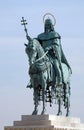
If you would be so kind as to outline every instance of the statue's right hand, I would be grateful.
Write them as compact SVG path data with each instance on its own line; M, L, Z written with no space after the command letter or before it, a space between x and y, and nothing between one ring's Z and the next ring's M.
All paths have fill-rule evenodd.
M46 52L52 49L52 47L46 47L45 50Z

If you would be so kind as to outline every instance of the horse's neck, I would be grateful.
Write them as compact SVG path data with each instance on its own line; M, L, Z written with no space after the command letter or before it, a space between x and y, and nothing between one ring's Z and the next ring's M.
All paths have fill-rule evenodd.
M38 50L38 58L42 57L44 54L45 53L41 45L39 45Z

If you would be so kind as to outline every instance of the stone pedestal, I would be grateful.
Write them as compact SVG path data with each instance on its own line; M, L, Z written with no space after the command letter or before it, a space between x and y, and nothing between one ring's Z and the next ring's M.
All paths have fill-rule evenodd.
M3 129L6 130L84 130L84 124L81 124L80 122L80 118L68 117L61 116L49 115L23 115L22 114L21 119L20 121L15 121L13 122L13 126L7 126Z

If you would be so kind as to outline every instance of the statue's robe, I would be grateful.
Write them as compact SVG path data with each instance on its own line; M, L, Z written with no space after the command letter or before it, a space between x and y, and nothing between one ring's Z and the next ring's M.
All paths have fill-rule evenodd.
M48 33L42 33L38 35L38 38L37 38L44 49L45 51L47 46L47 48L52 46L55 45L60 49L58 49L60 60L61 58L61 62L67 65L69 69L71 69L69 64L64 54L61 44L61 37L57 32L53 31L52 31ZM51 57L55 58L57 57L54 57L54 54L53 56L51 51Z

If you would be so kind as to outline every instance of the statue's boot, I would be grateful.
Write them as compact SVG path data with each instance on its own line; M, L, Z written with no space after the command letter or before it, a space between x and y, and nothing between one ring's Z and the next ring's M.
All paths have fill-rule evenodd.
M32 84L28 84L26 87L26 88L30 88L31 89L32 88Z

